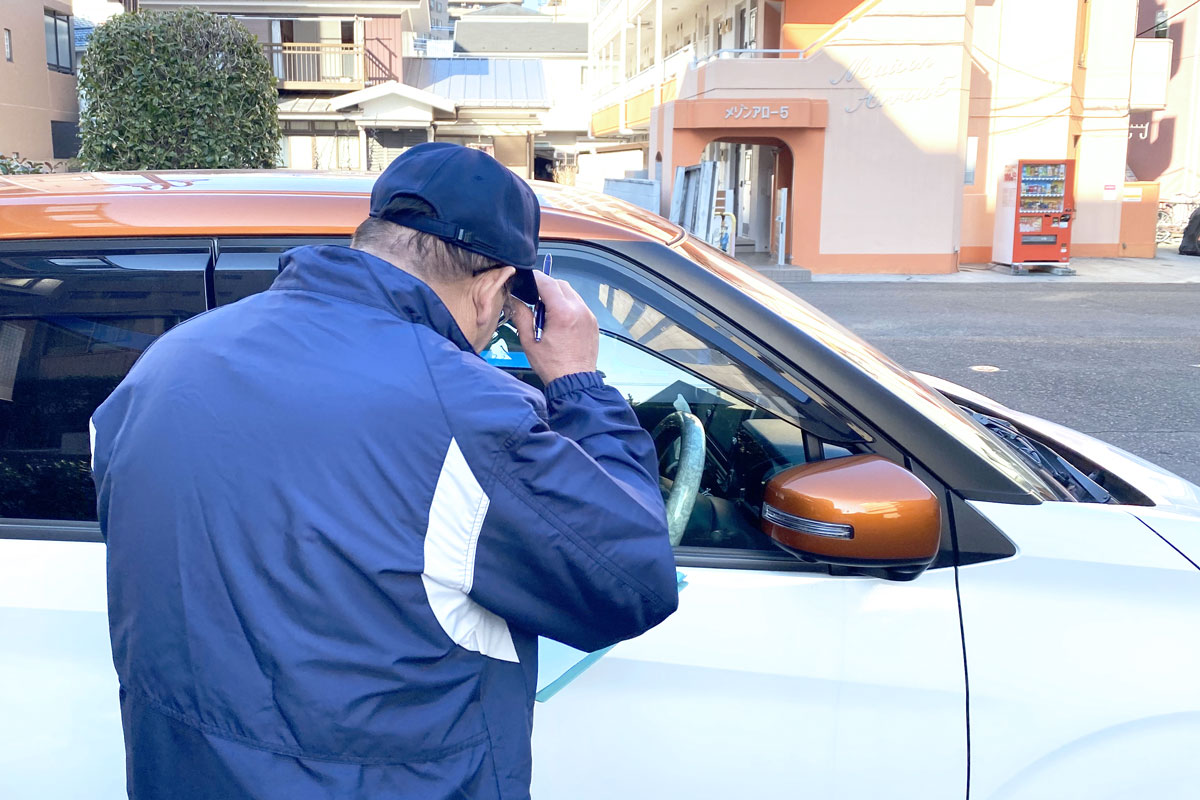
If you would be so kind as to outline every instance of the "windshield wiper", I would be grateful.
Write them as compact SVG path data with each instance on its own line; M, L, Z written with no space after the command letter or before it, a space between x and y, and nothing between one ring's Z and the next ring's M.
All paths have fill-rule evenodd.
M1008 421L981 413L969 408L960 406L1004 442L1041 476L1052 481L1064 489L1076 501L1106 504L1114 501L1109 492L1049 447L1023 434Z

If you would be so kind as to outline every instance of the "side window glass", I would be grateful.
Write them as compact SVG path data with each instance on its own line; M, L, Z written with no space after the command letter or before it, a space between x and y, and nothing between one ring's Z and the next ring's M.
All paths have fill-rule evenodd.
M95 496L90 473L89 419L93 411L117 385L143 351L162 333L205 308L203 272L210 256L207 248L164 253L148 251L0 253L0 517L87 521L96 519Z
M241 239L218 239L218 257L213 275L216 306L228 304L268 289L277 275L281 256L288 250L298 246L313 244L349 245L349 237L336 237L328 239L265 240Z
M695 492L696 500L678 546L781 552L761 530L761 509L766 482L781 470L797 464L867 452L867 446L846 427L808 413L814 401L799 391L787 396L745 364L703 340L651 304L587 271L560 270L558 277L568 280L595 314L602 331L598 364L608 383L626 396L641 425L654 436L661 489L666 496L673 491ZM681 478L683 445L674 415L681 399L699 420L706 436L699 482L692 486ZM539 387L513 330L501 329L484 355L488 361Z
M284 249L268 250L228 250L222 249L214 271L214 285L216 305L220 307L265 290L269 287L278 273L279 260Z

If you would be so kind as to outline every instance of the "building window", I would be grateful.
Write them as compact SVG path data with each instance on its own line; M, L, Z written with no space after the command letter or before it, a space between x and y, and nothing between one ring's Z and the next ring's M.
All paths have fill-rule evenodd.
M52 150L54 159L68 159L77 157L80 145L77 123L66 121L51 121Z
M1154 33L1154 38L1167 38L1169 29L1168 26L1168 15L1165 9L1156 10Z
M976 181L976 173L979 137L967 137L966 144L965 170L964 185L973 186Z
M73 72L73 37L71 29L71 16L48 9L44 9L44 20L47 61L48 67L53 70L68 73Z
M6 61L13 62L11 30L6 28L4 31L4 52Z

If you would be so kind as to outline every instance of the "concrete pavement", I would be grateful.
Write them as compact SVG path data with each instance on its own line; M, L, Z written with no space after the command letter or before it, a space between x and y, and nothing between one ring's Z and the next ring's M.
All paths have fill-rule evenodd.
M797 295L831 316L909 368L937 375L994 398L1007 405L1072 427L1124 448L1200 483L1200 282L1154 281L1144 271L1142 281L1082 281L1072 277L998 275L999 280L930 283L902 280L841 281L815 280L790 289Z
M1065 277L1036 271L1026 275L1012 275L1010 268L986 264L962 265L958 273L930 275L864 274L815 274L803 269L777 266L768 254L739 251L738 259L788 288L807 282L888 282L965 284L988 283L1004 283L1015 285L1044 282L1068 284L1101 283L1141 283L1164 284L1200 283L1200 257L1183 256L1177 253L1177 243L1159 248L1155 258L1087 258L1073 259L1070 264L1077 274Z

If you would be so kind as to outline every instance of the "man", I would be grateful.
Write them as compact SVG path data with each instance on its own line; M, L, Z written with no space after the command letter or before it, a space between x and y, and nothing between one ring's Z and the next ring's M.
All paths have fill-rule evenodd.
M487 155L443 142L409 149L381 175L351 247L306 247L288 252L271 290L188 321L158 339L94 416L94 471L108 555L110 625L126 744L129 794L136 798L523 798L530 792L532 695L536 682L538 634L590 651L639 634L675 610L677 594L652 443L621 396L596 373L598 333L595 319L571 286L535 272L539 210L531 189ZM508 308L531 364L546 386L544 395L485 363L479 356ZM509 292L528 302L540 295L546 309L544 336L535 342L533 313Z

